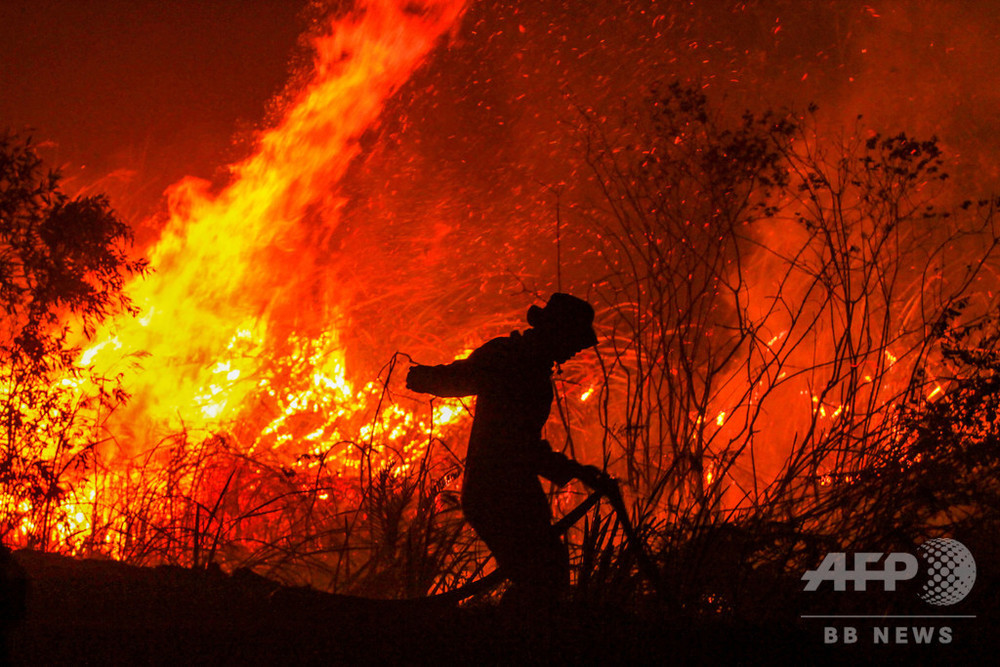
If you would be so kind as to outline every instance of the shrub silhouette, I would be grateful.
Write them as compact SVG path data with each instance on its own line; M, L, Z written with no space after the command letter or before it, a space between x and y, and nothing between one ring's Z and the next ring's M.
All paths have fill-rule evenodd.
M74 341L92 333L102 320L115 313L134 309L123 289L127 277L145 272L146 262L128 257L131 229L114 214L105 196L71 198L61 191L59 173L46 170L31 141L0 133L0 307L4 315L0 339L0 420L5 434L0 445L0 538L17 529L23 542L44 547L55 524L60 521L57 499L67 490L67 472L85 463L89 451L99 440L101 419L126 397L115 379L100 377L75 363L80 351Z

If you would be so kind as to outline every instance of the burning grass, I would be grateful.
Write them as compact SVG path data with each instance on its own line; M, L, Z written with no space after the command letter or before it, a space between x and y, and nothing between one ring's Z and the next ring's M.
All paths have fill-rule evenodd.
M612 117L587 109L579 120L580 162L592 175L567 192L566 246L580 251L559 270L568 289L600 305L598 359L566 365L548 439L585 462L600 461L624 483L634 523L652 550L665 584L659 602L694 613L744 617L786 613L789 601L767 602L797 589L797 574L832 547L887 548L994 525L996 327L987 316L995 307L996 200L936 209L946 199L944 160L935 142L869 133L860 124L849 138L834 142L810 117L774 113L727 118L697 91L671 84L653 92L648 104ZM371 11L340 19L339 32L317 39L316 76L221 193L190 182L177 188L163 240L151 253L157 276L128 290L143 312L134 321L111 322L87 350L66 348L65 376L33 388L57 393L65 408L42 402L34 433L40 446L11 465L13 445L6 443L4 540L19 545L146 564L246 568L291 583L378 597L415 597L458 587L491 567L462 519L457 500L469 406L457 401L423 405L401 390L396 355L373 381L350 367L344 351L351 320L313 251L337 225L343 204L328 187L341 179L384 103L462 13L461 3L432 3L422 12L374 2ZM600 507L570 533L579 598L618 605L656 604L614 519ZM405 306L429 332L448 305L466 311L472 286L457 284L453 292ZM424 350L461 349L452 332L421 343ZM560 513L576 502L579 488L552 493ZM463 321L510 322L511 314L489 312ZM43 484L21 484L29 470L43 470ZM14 382L3 396L11 409L21 389ZM83 385L103 391L90 401ZM287 255L298 248L295 272Z

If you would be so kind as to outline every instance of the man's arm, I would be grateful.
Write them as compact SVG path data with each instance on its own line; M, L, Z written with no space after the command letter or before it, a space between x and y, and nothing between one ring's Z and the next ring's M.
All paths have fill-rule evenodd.
M509 351L509 342L503 338L496 338L486 343L474 351L467 359L457 360L449 364L433 366L419 365L411 366L406 379L406 385L409 389L442 397L459 397L480 394L485 387L490 385L498 369L502 367Z
M566 484L573 479L578 479L595 491L604 491L610 478L603 472L594 466L588 465L583 465L561 453L553 451L547 440L541 440L538 445L537 454L537 466L538 474L560 487Z
M405 385L411 390L435 395L441 397L459 397L473 395L479 393L480 380L483 370L467 359L454 361L450 364L433 366L417 365L411 367L408 372Z

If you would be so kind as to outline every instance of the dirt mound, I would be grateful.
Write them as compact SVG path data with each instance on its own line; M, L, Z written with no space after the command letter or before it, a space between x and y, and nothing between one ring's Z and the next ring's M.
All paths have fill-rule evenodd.
M29 588L26 619L10 633L10 656L15 664L73 665L144 664L394 664L530 662L552 659L562 662L589 662L602 656L631 657L642 662L662 656L664 629L621 616L575 613L539 622L506 614L491 604L457 608L426 601L388 601L333 595L306 588L289 588L243 570L232 574L165 566L145 569L111 561L83 560L22 550L14 557L27 573Z

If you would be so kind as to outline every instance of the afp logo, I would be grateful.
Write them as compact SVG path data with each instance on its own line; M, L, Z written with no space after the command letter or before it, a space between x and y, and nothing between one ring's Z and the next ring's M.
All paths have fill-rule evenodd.
M896 552L885 555L880 552L857 552L853 554L852 566L848 567L848 554L841 552L830 552L816 570L808 570L801 578L806 583L804 591L816 591L824 581L832 582L834 591L846 591L849 581L855 591L866 591L868 582L881 582L884 591L896 591L896 582L913 579L918 575L920 568L917 556L908 553ZM933 538L921 544L917 551L924 564L924 579L919 594L922 599L933 605L943 606L956 604L967 596L976 581L976 563L970 551L958 540L943 538Z

